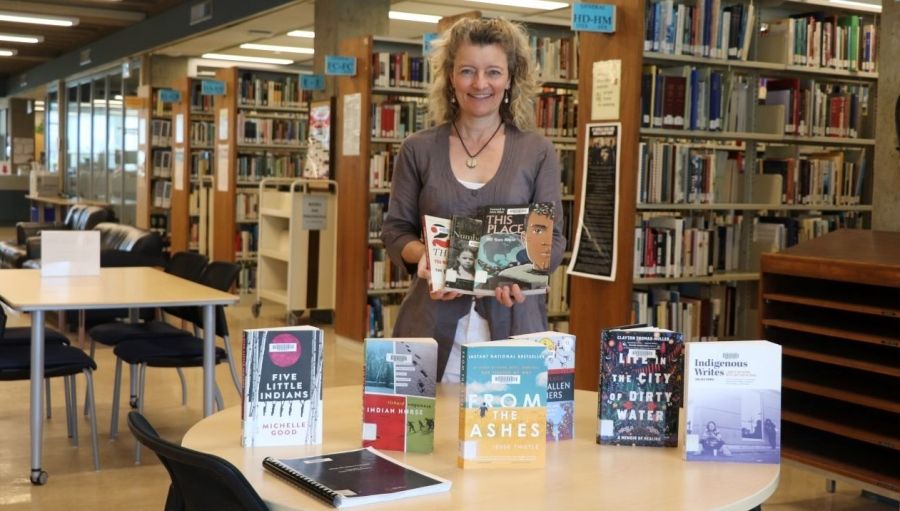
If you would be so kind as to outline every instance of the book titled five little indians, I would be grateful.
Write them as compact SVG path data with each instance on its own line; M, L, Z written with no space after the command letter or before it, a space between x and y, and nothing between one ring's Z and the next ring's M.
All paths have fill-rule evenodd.
M489 206L480 209L477 218L458 216L448 219L426 215L423 219L423 231L431 277L431 292L446 288L466 295L493 296L495 288L505 285L518 284L525 294L545 294L549 279L549 262L551 254L554 217L554 207L551 202L509 206Z

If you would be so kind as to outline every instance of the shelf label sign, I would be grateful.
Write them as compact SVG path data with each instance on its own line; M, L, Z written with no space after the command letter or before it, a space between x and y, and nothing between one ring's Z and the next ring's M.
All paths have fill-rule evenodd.
M438 33L431 32L427 32L423 34L423 56L429 57L432 50L432 45L433 41L440 37Z
M571 27L573 31L585 31L607 33L614 33L616 26L616 11L614 5L589 3L576 3L572 5L572 12Z
M172 89L159 89L159 101L166 103L176 103L181 101L181 95L180 91Z
M325 59L326 75L333 76L356 76L356 57L333 55L326 55Z
M201 80L201 95L207 95L220 96L226 94L226 89L224 81L216 80Z
M305 230L323 230L327 228L327 223L328 197L323 195L307 194L303 196L302 203L303 215L302 228Z
M317 91L325 90L325 79L323 75L317 74L313 74L309 75L300 75L300 84L302 90Z

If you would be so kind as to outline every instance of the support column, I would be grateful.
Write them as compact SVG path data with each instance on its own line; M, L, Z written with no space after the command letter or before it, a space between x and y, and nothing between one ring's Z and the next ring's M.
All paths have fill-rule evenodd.
M363 3L356 0L330 0L316 3L315 12L314 73L324 74L325 68L324 64L326 55L338 55L340 42L348 38L366 35L387 36L389 31L389 20L390 0L367 0ZM325 77L325 91L316 92L316 99L328 98L336 95L336 80L332 77Z
M900 162L900 139L895 118L896 101L900 95L900 72L898 74L890 57L900 55L900 3L892 2L882 2L882 11L878 33L878 70L879 74L876 103L874 174L869 180L872 185L873 222L871 227L877 230L900 231Z

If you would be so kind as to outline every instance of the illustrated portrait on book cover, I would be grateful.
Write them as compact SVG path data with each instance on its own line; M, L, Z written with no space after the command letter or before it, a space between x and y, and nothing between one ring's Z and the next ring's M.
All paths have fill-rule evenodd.
M517 283L523 290L532 289L539 289L547 286L549 279L549 270L552 250L554 217L553 203L537 203L531 205L526 221L525 229L522 233L520 249L516 255L516 259L511 266L498 272L495 281L490 283L492 288L512 282Z

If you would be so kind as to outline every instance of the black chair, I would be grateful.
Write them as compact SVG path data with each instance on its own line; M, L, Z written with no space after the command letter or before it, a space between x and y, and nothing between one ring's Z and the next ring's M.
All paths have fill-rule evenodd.
M154 451L170 475L171 482L165 507L166 511L189 511L215 509L221 511L269 511L267 506L252 486L238 469L229 462L219 457L192 450L167 441L161 438L143 415L137 412L130 412L127 419L129 428L139 442Z
M97 369L95 363L80 349L70 346L49 344L45 346L44 378L66 377L66 398L67 426L73 445L78 446L77 419L77 396L74 376L82 372L85 376L93 450L93 460L95 471L100 469L95 406L92 372ZM0 381L12 381L29 380L31 376L31 347L27 345L0 345ZM38 473L32 473L32 482L42 484L46 481L46 473L42 471Z

